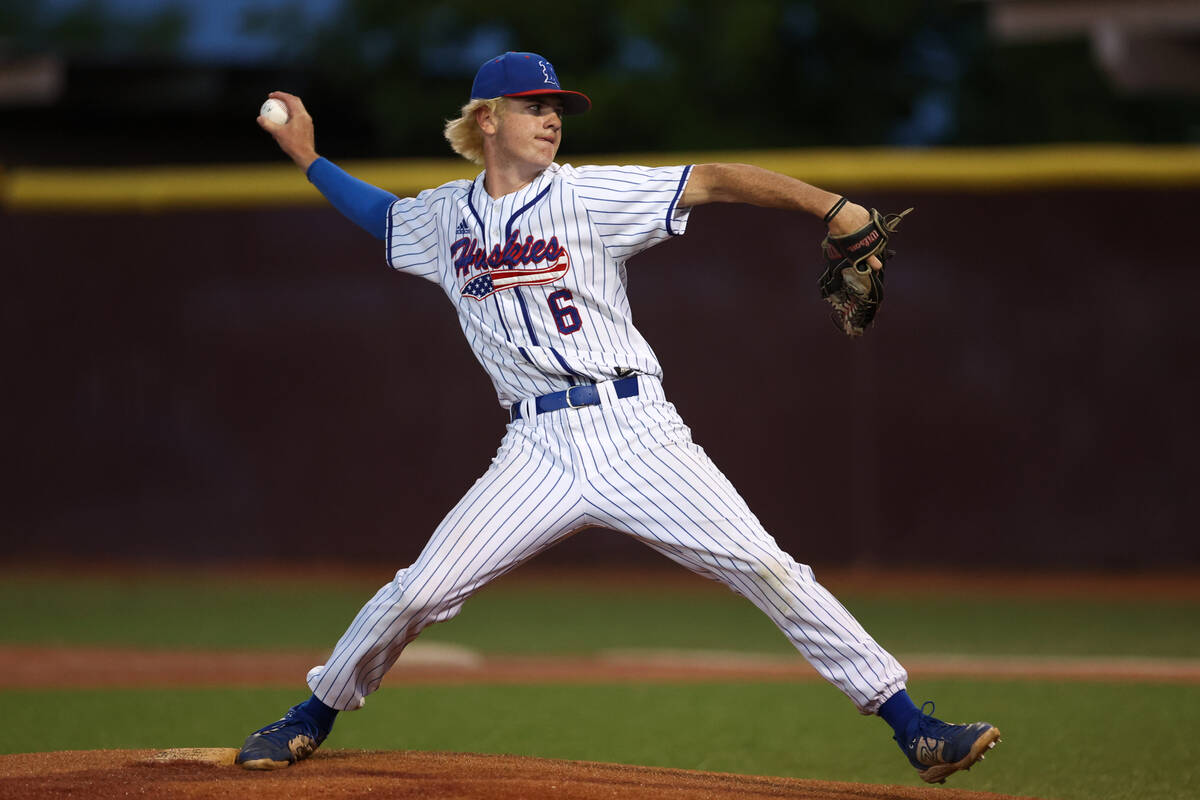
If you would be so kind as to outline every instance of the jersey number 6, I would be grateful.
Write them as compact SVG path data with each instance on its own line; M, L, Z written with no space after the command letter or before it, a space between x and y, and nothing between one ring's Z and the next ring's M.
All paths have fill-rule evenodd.
M561 289L549 294L547 301L551 312L554 317L558 330L563 334L572 334L581 328L582 323L580 315L576 308L566 303L574 297L568 289Z

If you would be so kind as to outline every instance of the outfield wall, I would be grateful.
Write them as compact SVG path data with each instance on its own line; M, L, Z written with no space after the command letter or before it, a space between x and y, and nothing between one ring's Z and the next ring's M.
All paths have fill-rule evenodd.
M724 154L681 154L675 161L724 157L782 168L887 210L914 205L888 278L888 302L869 337L853 343L834 330L815 291L820 222L781 212L720 205L695 210L687 235L635 258L628 267L635 319L665 365L667 390L696 436L787 550L808 563L886 562L1135 567L1200 563L1200 542L1188 503L1197 431L1197 334L1192 308L1200 284L1189 236L1200 201L1200 163L1193 148L1014 151ZM7 386L6 556L241 559L274 556L408 563L437 521L486 466L507 420L464 342L446 300L433 285L389 271L379 243L323 206L293 168L271 166L243 169L7 173L0 178ZM451 163L356 164L356 171L400 193L462 170ZM568 554L629 559L641 552L593 535ZM882 178L854 171L874 158Z

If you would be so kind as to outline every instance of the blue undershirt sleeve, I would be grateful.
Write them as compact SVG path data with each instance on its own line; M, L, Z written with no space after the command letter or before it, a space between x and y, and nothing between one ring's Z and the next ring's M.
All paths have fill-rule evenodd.
M395 195L371 184L355 178L323 157L311 163L306 172L307 178L339 212L377 238L382 240L386 238L388 212L391 204L398 199Z

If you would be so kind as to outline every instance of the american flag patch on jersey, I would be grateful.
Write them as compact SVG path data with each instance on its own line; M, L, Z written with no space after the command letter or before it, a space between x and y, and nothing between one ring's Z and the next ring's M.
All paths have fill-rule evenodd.
M479 274L464 285L461 291L462 297L472 297L479 301L497 292L519 286L543 285L553 283L565 276L570 267L568 254L564 248L555 263L536 269L495 269Z

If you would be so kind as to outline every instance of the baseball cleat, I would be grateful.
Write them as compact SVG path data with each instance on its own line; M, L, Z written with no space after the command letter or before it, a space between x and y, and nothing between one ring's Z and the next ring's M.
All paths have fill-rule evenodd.
M989 723L953 724L942 722L931 715L935 708L933 702L927 702L922 708L922 712L906 741L896 740L910 762L918 771L920 777L927 783L944 783L947 777L955 772L968 769L977 762L984 759L985 753L996 745L1001 739L1000 731ZM925 706L930 706L930 715L924 712Z
M329 731L321 729L315 720L297 705L288 710L283 718L251 734L236 757L234 762L247 769L267 770L284 768L311 755L327 737Z

